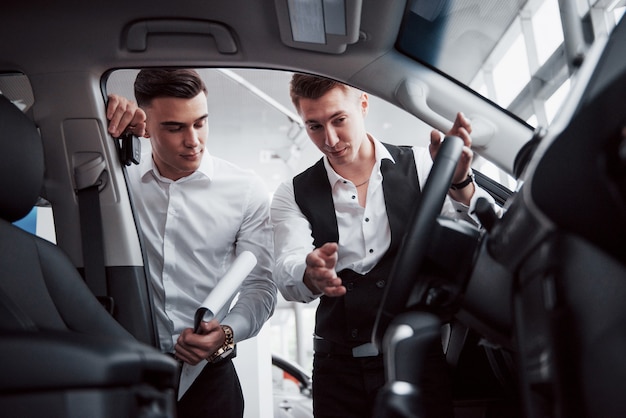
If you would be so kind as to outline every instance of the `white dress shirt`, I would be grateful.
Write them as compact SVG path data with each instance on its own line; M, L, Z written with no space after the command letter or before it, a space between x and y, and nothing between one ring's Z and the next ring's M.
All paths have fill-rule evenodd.
M195 311L223 276L239 253L249 249L259 262L243 283L232 309L228 311L233 299L225 304L225 308L215 316L221 324L228 325L234 330L235 341L241 341L257 334L275 308L277 290L272 278L273 256L271 252L273 240L272 230L269 220L269 195L263 181L251 171L242 169L226 161L213 157L206 152L199 169L191 175L175 181L162 177L149 154L143 155L140 165L129 168L129 180L144 242L154 297L154 304L161 349L165 352L173 352L174 345L183 329L193 327Z
M383 189L383 177L380 169L383 158L395 161L383 144L370 136L375 146L375 162L367 189L366 207L359 206L356 186L335 172L324 155L323 160L331 187L339 235L337 272L349 268L360 274L368 273L378 262L388 249L391 242L391 233L386 210ZM300 209L295 200L293 182L288 180L280 185L274 195L271 208L271 217L274 230L276 264L274 270L274 280L285 299L307 303L317 298L320 294L313 294L303 282L306 255L314 249L311 225ZM476 224L478 220L471 213L479 197L486 197L493 205L494 199L485 191L477 187L469 206L451 199L447 196L442 209L442 214L457 219L463 219ZM413 147L420 190L423 188L433 163L428 149L421 147Z

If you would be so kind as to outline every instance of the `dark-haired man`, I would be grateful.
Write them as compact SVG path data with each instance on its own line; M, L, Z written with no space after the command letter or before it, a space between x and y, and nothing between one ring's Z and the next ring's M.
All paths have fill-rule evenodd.
M178 417L243 417L244 402L239 380L230 357L219 355L230 352L233 344L256 335L275 309L277 291L271 275L273 263L271 227L269 221L269 195L261 179L252 172L210 155L206 147L209 129L206 87L196 71L184 69L147 69L139 72L134 85L137 104L125 98L113 95L109 97L107 112L110 134L116 138L127 131L150 140L151 156L143 157L139 166L129 168L129 182L135 202L145 246L154 295L154 303L161 349L183 362L194 365L207 358L209 362L178 403ZM211 322L203 322L199 333L193 333L194 313L231 265L236 256L246 250L252 252L259 262L242 284L236 303L229 311L230 302Z

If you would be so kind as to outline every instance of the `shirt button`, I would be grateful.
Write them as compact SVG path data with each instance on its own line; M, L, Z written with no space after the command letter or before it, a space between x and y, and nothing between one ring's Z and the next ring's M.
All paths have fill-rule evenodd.
M380 280L376 282L376 286L379 288L383 288L385 285L385 280Z
M346 289L348 290L352 290L354 286L353 283L354 282L349 282L348 284L347 282Z
M353 200L357 198L356 197L355 195L351 195L353 196L351 197Z
M369 218L365 218L365 222L369 222Z
M369 252L370 254L374 252L374 250L373 249L369 249Z
M356 338L358 335L358 329L353 329L352 328L351 333L352 338Z

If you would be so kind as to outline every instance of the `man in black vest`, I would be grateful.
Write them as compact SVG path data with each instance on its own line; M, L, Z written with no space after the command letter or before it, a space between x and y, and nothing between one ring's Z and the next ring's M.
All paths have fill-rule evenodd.
M320 298L315 325L313 379L313 402L315 417L371 417L377 392L386 383L382 357L371 342L372 329L385 285L413 206L420 193L441 143L441 133L433 130L429 148L400 147L381 143L366 132L364 121L368 111L368 94L351 87L322 77L294 74L290 86L291 98L306 127L309 137L324 155L317 163L277 189L272 202L271 216L274 227L276 264L274 277L283 296L288 300L307 303ZM459 136L466 144L453 178L453 184L443 209L454 217L476 222L469 214L478 197L491 198L472 181L471 168L472 156L469 120L459 113L449 134ZM447 370L442 350L438 345L428 359L424 395L428 416L453 417Z

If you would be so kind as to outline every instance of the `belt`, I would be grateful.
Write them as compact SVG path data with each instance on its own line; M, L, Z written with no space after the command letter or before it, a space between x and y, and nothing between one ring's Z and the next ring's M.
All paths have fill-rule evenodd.
M328 340L315 336L313 344L315 353L338 355L357 358L368 357L375 357L379 355L379 351L373 343L367 343L354 347L350 347L334 343Z

